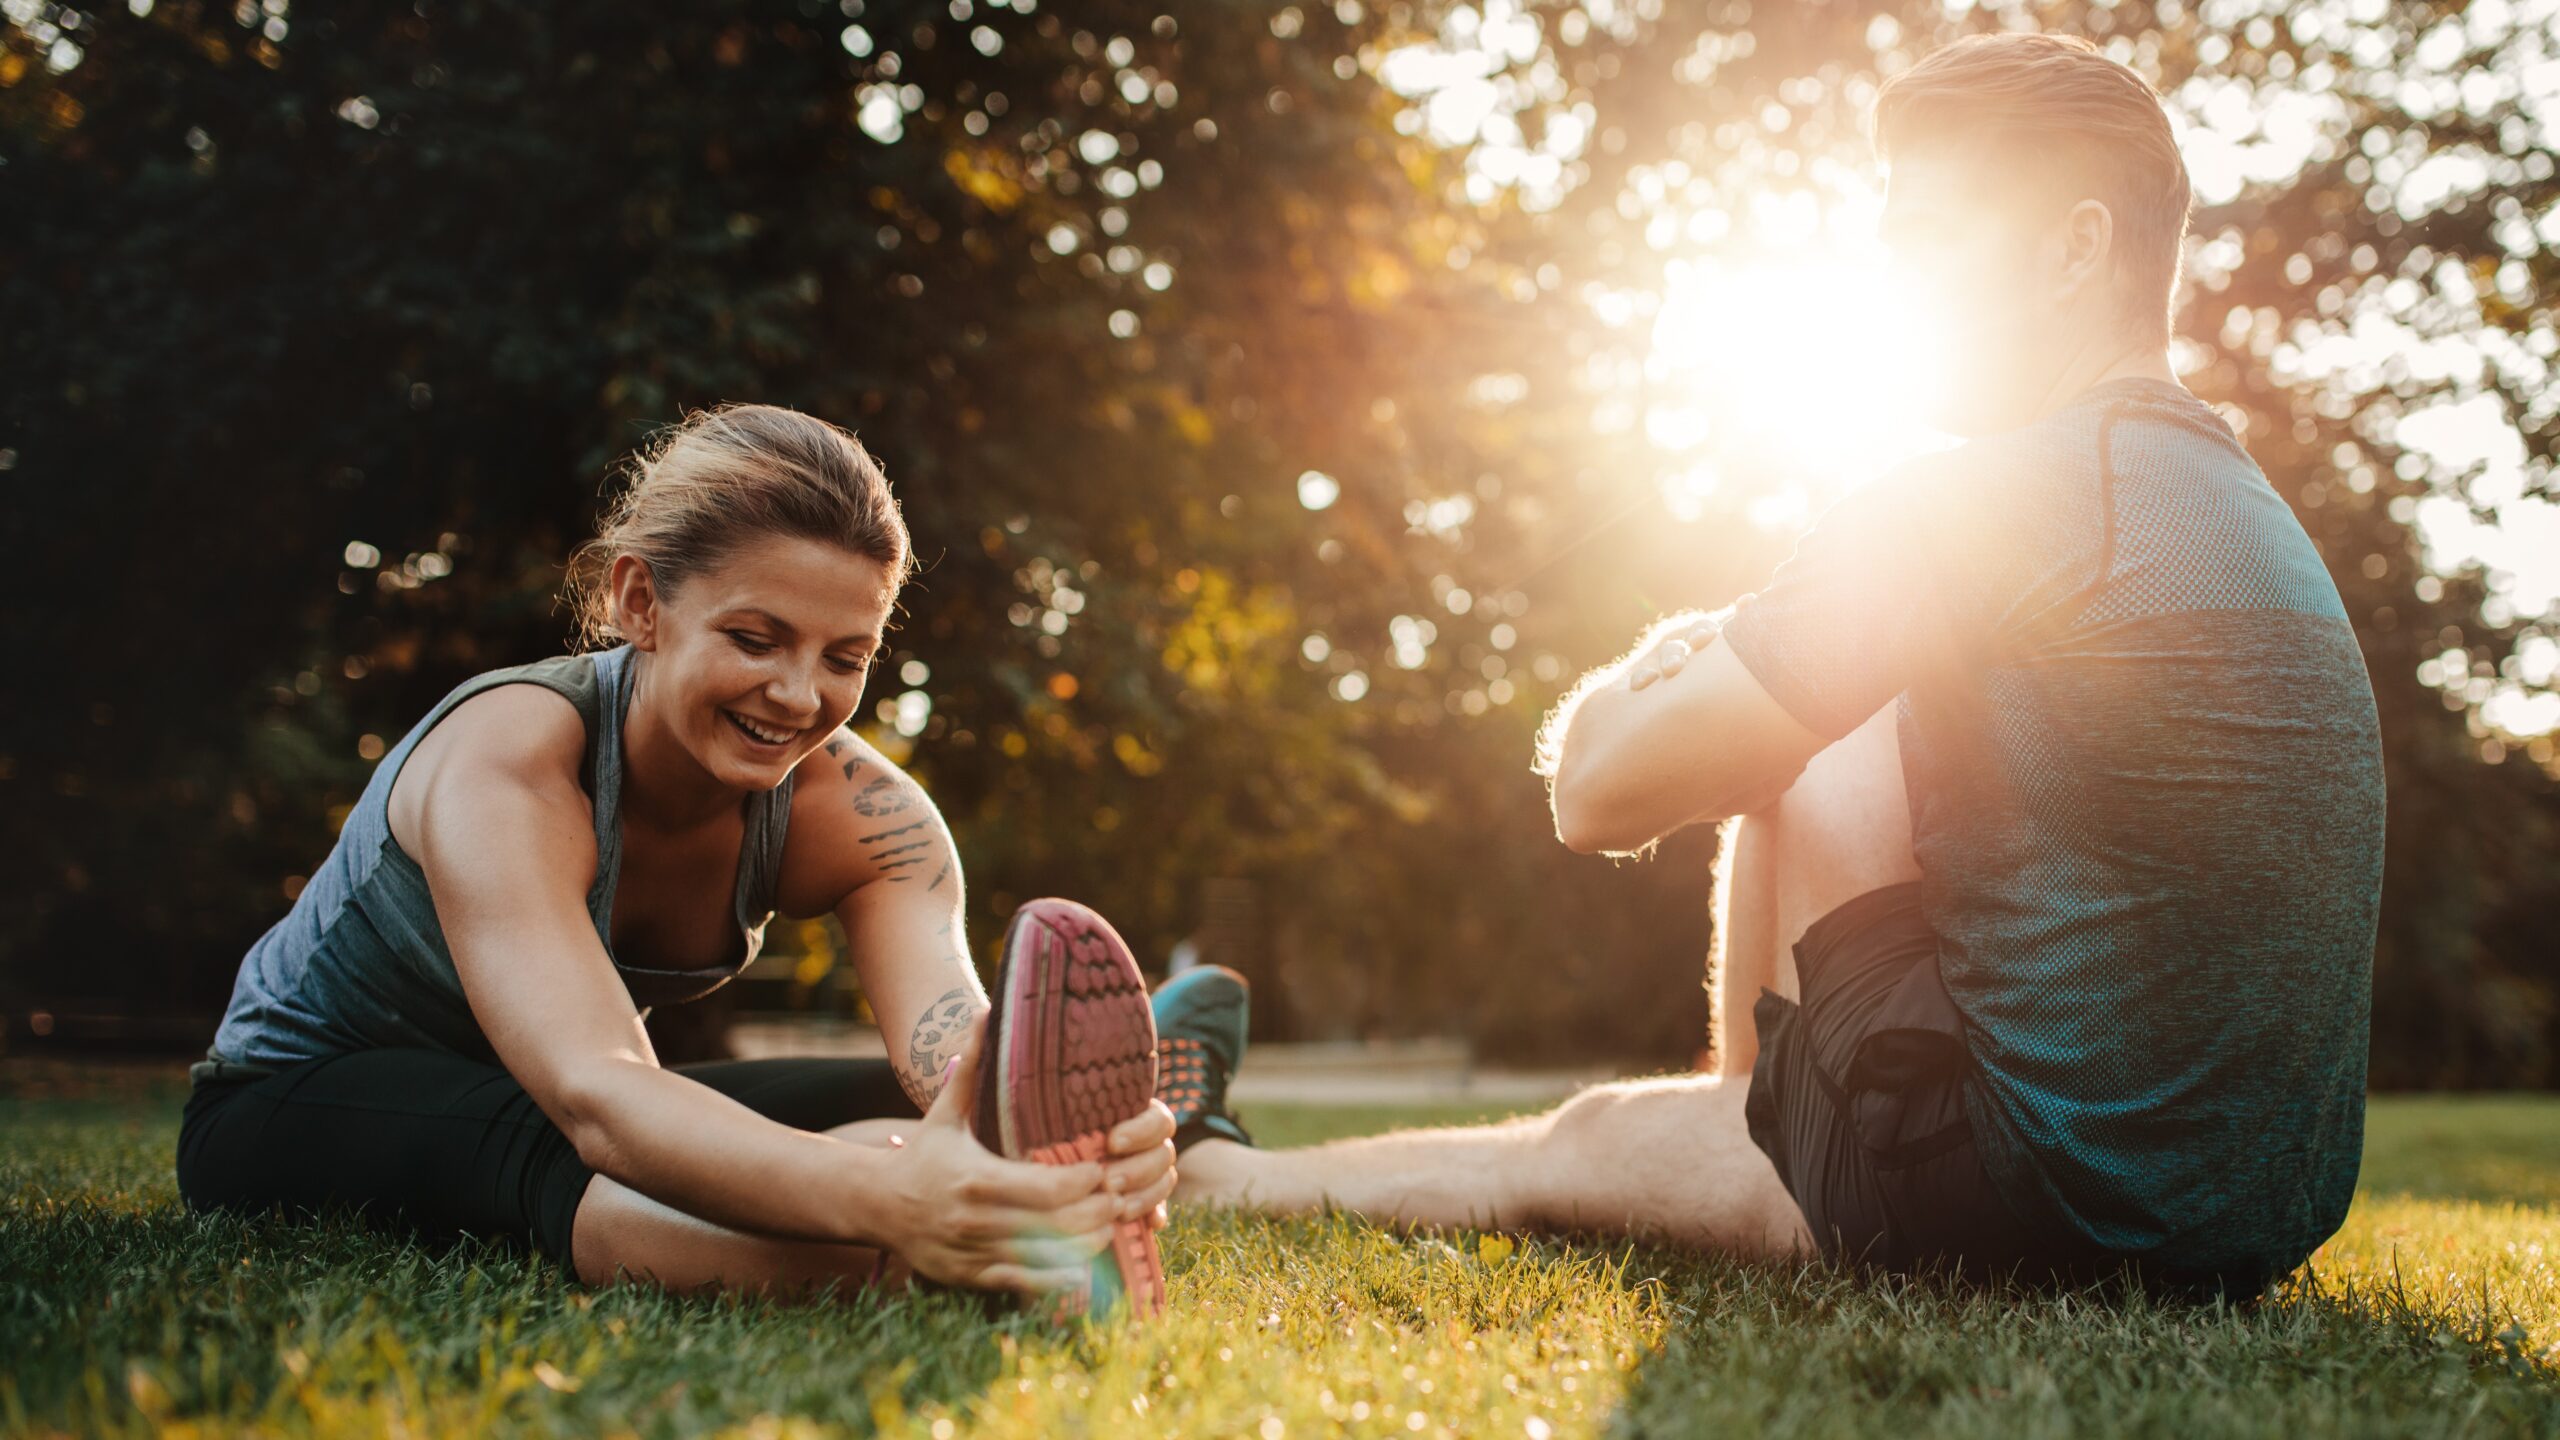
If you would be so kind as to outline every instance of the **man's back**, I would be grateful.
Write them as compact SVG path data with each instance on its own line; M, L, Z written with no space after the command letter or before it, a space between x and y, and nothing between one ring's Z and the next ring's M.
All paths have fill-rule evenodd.
M1897 694L1916 852L1947 991L1962 1012L1980 1077L1967 1104L1990 1171L2012 1198L2058 1212L2107 1249L2201 1272L2289 1268L2335 1228L2349 1201L2360 1152L2372 949L2381 868L2383 787L2375 713L2360 654L2333 585L2299 525L2216 415L2178 385L2136 378L2099 385L2035 424L1920 461L1839 506L1725 636L1770 694L1817 733L1840 736Z

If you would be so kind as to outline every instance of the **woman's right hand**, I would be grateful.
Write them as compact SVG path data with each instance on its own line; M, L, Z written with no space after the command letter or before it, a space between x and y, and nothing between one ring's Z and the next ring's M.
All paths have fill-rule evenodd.
M888 1244L918 1275L957 1286L1031 1293L1076 1289L1088 1283L1090 1260L1110 1244L1120 1201L1106 1189L1103 1167L1095 1162L1056 1166L1009 1160L990 1152L975 1136L969 1122L977 1089L984 1016L979 1018L929 1111L884 1168L892 1188Z

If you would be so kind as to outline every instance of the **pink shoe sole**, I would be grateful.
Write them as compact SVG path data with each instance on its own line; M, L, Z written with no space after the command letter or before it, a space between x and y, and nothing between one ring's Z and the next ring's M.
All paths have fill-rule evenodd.
M1066 900L1040 899L1019 908L1009 928L986 1038L995 1064L981 1092L975 1124L980 1140L1001 1155L1048 1164L1073 1164L1105 1156L1109 1130L1145 1110L1156 1094L1156 1035L1148 993L1129 949L1105 919L1088 908ZM1163 1270L1153 1228L1143 1217L1116 1224L1111 1259L1135 1315L1152 1319L1164 1308Z

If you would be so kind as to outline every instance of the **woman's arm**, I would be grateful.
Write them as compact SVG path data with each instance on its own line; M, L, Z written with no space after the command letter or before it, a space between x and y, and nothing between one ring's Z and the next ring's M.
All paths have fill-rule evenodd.
M920 1109L933 1106L943 1084L945 1068L988 1005L968 951L964 927L964 880L953 840L933 801L911 777L850 731L841 731L804 765L795 784L791 845L826 873L816 892L831 897L867 998L881 1025L897 1075ZM1106 1183L1124 1193L1129 1219L1156 1206L1172 1191L1172 1117L1159 1103L1115 1130Z
M1116 1209L1098 1165L1047 1167L998 1161L970 1143L956 1112L901 1149L859 1146L782 1125L657 1064L638 1015L596 934L584 902L597 865L589 803L576 783L584 725L564 699L535 686L505 686L465 703L424 740L402 773L404 841L425 871L468 1003L503 1063L594 1169L672 1207L720 1224L790 1238L870 1244L898 1251L935 1279L1018 1288L1046 1288L1104 1236Z
M805 764L795 790L794 837L822 850L834 906L866 997L884 1029L895 1074L920 1109L930 1109L943 1084L943 1071L970 1027L989 1005L969 955L964 928L964 882L954 842L937 808L919 785L861 739L841 731Z

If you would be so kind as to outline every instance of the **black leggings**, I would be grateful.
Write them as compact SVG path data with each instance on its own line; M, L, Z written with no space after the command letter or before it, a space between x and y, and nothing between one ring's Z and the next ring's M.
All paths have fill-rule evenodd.
M373 1223L399 1226L439 1240L469 1233L526 1243L569 1267L575 1211L594 1173L505 1068L441 1051L379 1048L312 1060L263 1077L200 1083L186 1105L176 1160L179 1189L190 1209L239 1211L355 1209ZM918 1117L886 1060L779 1058L697 1064L674 1069L779 1123L812 1132L864 1119Z

